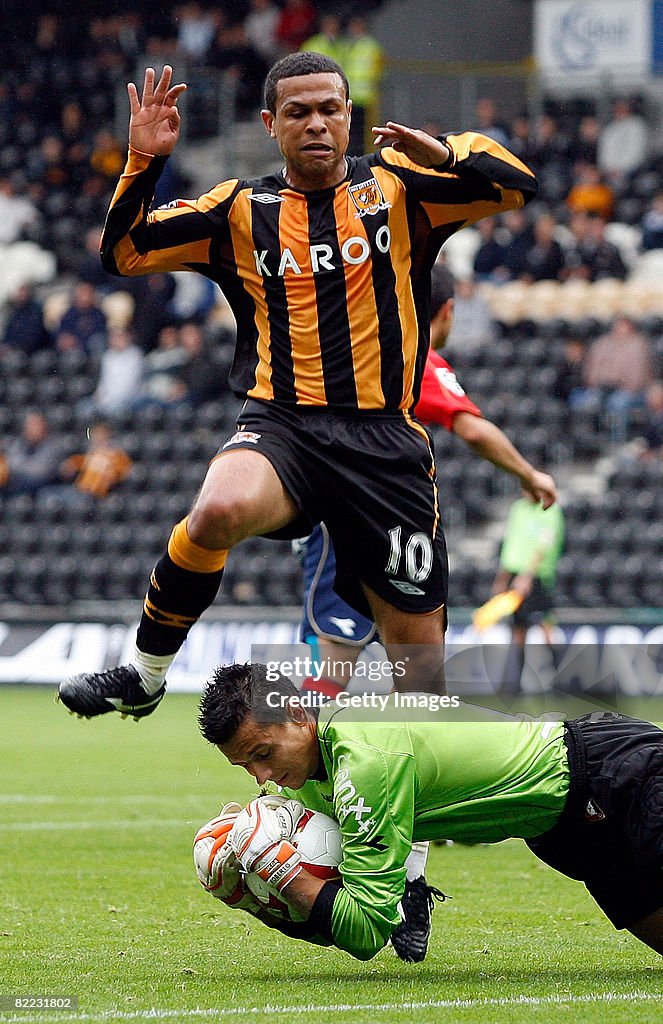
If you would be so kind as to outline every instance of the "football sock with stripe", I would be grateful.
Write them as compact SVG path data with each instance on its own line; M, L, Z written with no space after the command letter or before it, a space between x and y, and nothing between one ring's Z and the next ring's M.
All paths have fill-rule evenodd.
M134 662L147 692L156 692L163 683L167 669L185 640L190 628L214 600L219 589L228 552L224 550L211 550L196 544L188 537L185 518L174 527L166 550L152 572L137 633Z

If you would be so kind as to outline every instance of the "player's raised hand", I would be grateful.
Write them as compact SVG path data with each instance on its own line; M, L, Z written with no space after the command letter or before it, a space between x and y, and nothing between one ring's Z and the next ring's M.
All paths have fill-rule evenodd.
M375 145L388 145L398 151L403 153L412 161L422 167L434 167L445 163L449 157L450 151L446 145L423 130L411 128L388 120L384 126L372 127Z
M136 86L132 81L127 86L131 112L129 130L129 142L134 149L153 155L167 155L171 153L179 138L180 116L177 106L177 100L186 87L185 83L171 86L173 70L170 65L165 65L158 83L155 88L155 69L148 67L145 72L142 96L140 100Z
M524 491L532 497L536 502L540 502L545 510L550 507L556 502L558 497L556 485L554 479L548 474L541 471L535 470L532 474L530 479L521 482Z

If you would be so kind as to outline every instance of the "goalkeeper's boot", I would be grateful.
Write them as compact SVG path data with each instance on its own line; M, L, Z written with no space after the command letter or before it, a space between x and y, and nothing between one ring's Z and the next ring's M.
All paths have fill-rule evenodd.
M427 884L424 876L406 882L404 894L401 901L401 908L403 919L391 935L391 944L401 961L416 963L423 961L426 955L431 929L431 916L434 905L434 900L443 901L448 897L441 891Z
M140 676L134 665L123 665L96 673L83 673L70 677L60 684L57 697L72 713L88 718L115 711L119 712L122 717L131 716L136 720L152 713L163 698L166 687L165 682L154 694L148 694L141 684Z

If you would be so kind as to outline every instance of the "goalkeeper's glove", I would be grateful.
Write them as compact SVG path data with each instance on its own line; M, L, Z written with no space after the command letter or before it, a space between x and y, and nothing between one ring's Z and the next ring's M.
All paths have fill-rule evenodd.
M298 823L305 809L299 801L278 797L268 796L254 799L237 816L229 834L228 843L236 854L245 871L257 873L267 884L280 894L302 869L300 855L291 841Z
M198 831L194 840L194 862L199 880L207 891L233 909L243 909L254 915L264 908L246 887L240 863L227 840L241 807L238 803L229 803L223 807L218 817L211 820Z

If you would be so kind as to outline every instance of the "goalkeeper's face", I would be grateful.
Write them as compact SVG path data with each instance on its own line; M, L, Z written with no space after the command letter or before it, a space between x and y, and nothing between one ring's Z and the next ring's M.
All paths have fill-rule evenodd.
M217 746L231 763L243 767L262 785L268 781L297 790L317 771L320 755L315 722L302 708L295 707L285 723L269 724L258 723L251 715L246 717L229 740Z

